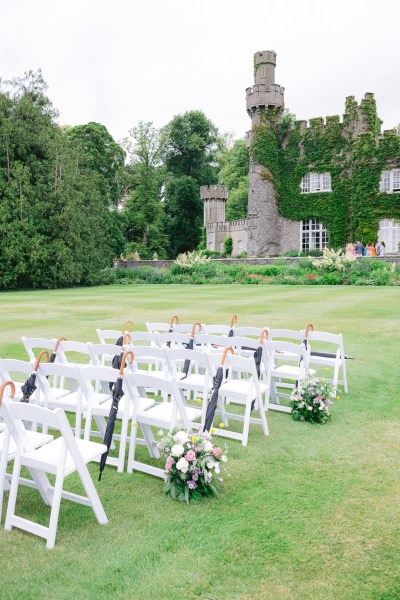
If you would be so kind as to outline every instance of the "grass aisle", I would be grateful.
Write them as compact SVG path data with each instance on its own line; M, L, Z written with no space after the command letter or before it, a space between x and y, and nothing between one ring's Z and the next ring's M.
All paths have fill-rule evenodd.
M19 336L59 337L78 340L96 340L95 328L119 328L126 319L133 319L138 330L145 330L145 320L168 321L176 313L182 322L229 323L232 313L239 315L238 325L266 325L299 329L311 321L317 329L344 333L346 354L357 358L348 364L349 393L334 405L332 422L322 426L294 422L287 414L268 413L270 436L263 439L258 426L251 427L248 448L228 439L231 477L226 481L220 498L188 507L162 495L162 482L144 474L117 474L114 468L107 468L98 487L110 524L100 528L86 507L62 501L55 551L46 551L44 541L15 529L9 533L0 528L1 600L42 598L73 599L230 599L349 599L394 600L400 598L399 552L400 494L399 453L399 373L400 292L398 288L297 286L153 286L141 285L0 294L0 356L27 359ZM16 509L23 515L38 514L40 522L47 523L48 511L37 494L22 488ZM78 481L73 476L67 482L69 489L79 491ZM90 467L96 477L97 466Z

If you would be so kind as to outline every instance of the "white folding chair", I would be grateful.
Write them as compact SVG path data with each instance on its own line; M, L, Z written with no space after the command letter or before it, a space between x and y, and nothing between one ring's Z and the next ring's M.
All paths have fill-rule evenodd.
M131 350L134 354L138 372L150 374L160 378L169 379L171 378L171 374L170 365L167 359L167 352L169 352L169 348L162 347L127 345L124 350L128 351Z
M12 478L6 471L7 467L7 463L15 458L17 446L13 438L11 437L10 432L5 423L0 423L0 516L0 523L2 516L2 508L4 492L9 488L9 482ZM43 445L48 443L54 439L53 435L46 434L41 432L27 430L27 435L33 448L38 448ZM2 412L1 407L3 396L11 401L14 397L15 391L15 385L10 381L3 383L0 387L0 415L2 418ZM48 497L44 490L42 481L34 476L32 480L25 478L20 478L20 484L37 488L41 494L46 504L48 501ZM5 389L10 387L10 392L5 397Z
M261 425L264 436L269 435L265 409L265 402L263 398L267 399L269 394L268 384L260 383L258 378L254 356L244 357L233 354L233 349L228 346L223 355L220 366L224 371L224 378L219 391L218 398L226 402L244 407L244 413L226 412L222 416L226 419L243 422L242 431L238 432L227 429L229 422L225 421L225 428L215 428L216 435L227 437L241 441L243 446L247 446L250 424ZM260 417L251 417L252 407L259 411ZM210 359L216 364L218 358L211 354ZM220 413L219 406L216 411Z
M37 356L41 351L46 350L50 353L48 354L57 353L58 346L60 342L66 338L53 339L37 338L28 338L22 335L21 339L24 346L29 356L29 360L35 362ZM39 352L34 352L34 350L39 350Z
M205 334L216 335L226 336L231 337L235 334L235 325L237 321L237 315L232 315L230 326L218 324L210 325L204 325L203 328Z
M169 332L164 333L157 333L158 344L160 347L177 348L186 348L190 340L190 335L181 333Z
M34 371L34 365L30 362L13 359L0 359L0 383L4 383L8 381L12 381L15 387L15 400L21 400L23 393L21 388L27 379ZM32 401L38 400L39 392L36 390L31 397Z
M309 363L316 367L320 366L333 369L333 377L327 377L325 378L332 383L335 393L338 385L343 385L346 394L348 390L346 367L346 361L344 351L344 347L342 334L336 334L319 331L309 331L307 335L307 342L312 344L309 356ZM342 379L339 379L340 370L342 374Z
M35 405L14 402L5 400L2 405L6 422L12 436L17 445L16 450L5 524L5 529L10 530L16 527L46 539L46 548L53 548L55 543L61 498L67 499L82 504L91 506L99 523L106 524L108 520L86 465L100 456L106 450L106 446L93 442L74 438L67 417L62 409L52 410ZM39 473L46 478L48 489L51 493L51 510L49 526L44 526L15 514L15 508L20 478L20 473L23 466L27 467L34 473ZM42 423L45 428L49 428L60 431L60 437L38 448L34 447L30 441L28 433L24 425L24 420L34 421ZM81 496L64 490L64 479L73 472L78 473L87 495ZM54 488L50 483L47 477L47 472L56 476Z
M267 381L269 392L269 397L272 397L272 404L268 397L266 408L282 412L291 413L291 406L280 405L280 398L284 398L289 399L292 390L304 380L307 375L316 373L309 366L309 351L303 343L297 344L290 342L263 340L263 349L268 360L267 375ZM295 363L293 363L293 357L295 357Z
M128 326L131 325L131 332L134 328L134 325L132 321L126 321L123 326L121 331L115 330L109 330L95 329L101 344L102 343L116 343L119 338L124 336L125 333L129 333Z
M69 341L61 341L59 345L57 350L58 362L65 364L88 364L91 360L91 355L88 343L68 340Z
M85 435L85 439L89 440L91 435L95 432L91 432L92 418L95 420L99 428L99 433L103 438L106 430L106 420L109 416L113 402L112 397L101 403L97 402L94 382L99 381L116 384L115 383L119 377L123 377L123 388L124 394L119 402L116 419L121 421L121 433L114 432L113 437L113 441L119 441L119 450L118 457L107 456L106 465L117 466L118 472L123 472L124 468L127 440L128 442L128 425L133 413L133 403L131 398L126 391L125 379L128 371L124 371L126 358L133 358L133 354L130 350L124 353L120 370L109 367L95 366L90 366L82 367L81 371L81 375L84 379L86 384L85 388L88 390L87 401ZM147 401L143 401L143 407L148 408L154 404L154 400L148 398ZM126 369L130 369L127 364Z
M204 333L206 334L199 333L194 336L194 347L197 351L208 352L214 352L222 354L225 348L229 345L229 340L232 338L229 338L225 335L220 335Z
M163 478L165 469L136 460L136 447L138 443L137 432L139 426L141 428L148 451L151 458L159 458L160 456L152 430L155 427L169 430L179 424L186 429L196 426L194 421L200 419L202 414L201 410L185 406L183 396L178 387L176 380L172 379L168 380L162 379L149 375L134 372L125 374L128 391L133 400L133 414L128 459L128 473L138 470ZM143 406L143 402L147 399L147 391L152 391L157 390L160 395L171 397L171 402L158 402L148 409Z
M175 325L177 324L179 320L177 316L173 316L171 320L169 326L167 323L155 322L146 322L146 327L148 332L151 333L155 333L168 332L172 333L174 330Z

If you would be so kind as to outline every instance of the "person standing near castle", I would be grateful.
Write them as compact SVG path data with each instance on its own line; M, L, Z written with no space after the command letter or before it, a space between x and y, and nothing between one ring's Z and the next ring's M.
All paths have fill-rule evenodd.
M357 241L355 247L355 253L357 257L361 257L363 254L363 248L364 250L363 244L359 241Z

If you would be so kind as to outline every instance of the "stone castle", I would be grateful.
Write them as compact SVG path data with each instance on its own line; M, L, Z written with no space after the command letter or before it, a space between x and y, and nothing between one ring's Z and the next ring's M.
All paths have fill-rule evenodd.
M225 207L228 197L228 189L222 185L201 186L200 192L204 207L204 224L206 228L207 249L223 252L225 239L231 236L233 243L233 256L246 252L249 257L264 256L274 256L293 250L323 249L331 240L337 247L355 236L386 237L396 251L400 236L400 224L393 219L400 217L398 210L387 212L382 208L379 223L374 216L370 218L377 224L373 232L350 215L357 200L353 200L342 234L329 226L336 218L331 216L332 209L329 203L343 201L334 194L335 183L338 190L348 176L354 195L361 198L362 194L357 192L357 181L349 164L349 158L361 134L371 134L375 144L388 133L394 135L393 131L380 134L380 119L372 119L370 108L376 106L372 94L366 94L359 106L351 95L346 101L346 110L341 123L338 116L314 119L310 119L309 127L306 121L295 121L293 130L297 136L298 163L304 169L299 171L292 195L298 194L291 204L280 200L276 174L268 162L262 164L256 153L251 151L255 133L266 122L265 115L274 115L274 125L275 131L282 119L284 104L284 88L275 82L276 55L275 51L261 51L254 54L255 85L246 89L246 107L252 123L252 129L246 135L246 143L249 153L248 215L246 219L225 221ZM317 161L305 152L310 145L305 136L310 132L318 140L332 131L339 147L342 139L348 141L347 149L333 150L326 164ZM397 147L395 160L387 158L383 168L391 169L378 176L377 190L380 194L400 191L400 142ZM287 138L280 141L281 148L286 148L289 142ZM319 209L314 211L310 196ZM337 165L342 166L342 173L337 173ZM372 164L378 163L378 159L371 157ZM299 212L299 204L304 205L304 210ZM383 177L389 181L384 188ZM374 241L366 238L365 242Z

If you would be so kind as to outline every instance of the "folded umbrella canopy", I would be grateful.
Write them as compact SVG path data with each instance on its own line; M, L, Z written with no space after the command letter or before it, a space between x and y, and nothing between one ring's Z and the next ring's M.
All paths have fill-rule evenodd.
M237 316L236 314L232 316L230 324L230 328L231 328L229 332L228 337L232 337L235 335L234 328L235 323L236 325L237 320Z
M21 392L22 390L23 395L20 401L21 402L29 403L29 401L32 395L37 388L36 383L36 379L37 371L39 367L42 357L45 356L46 358L45 362L48 362L49 358L49 355L47 351L42 351L38 356L35 363L33 372L26 381L21 387Z
M103 442L103 444L107 446L107 450L102 454L100 462L99 473L99 482L101 479L102 473L104 469L112 441L118 409L120 399L124 396L123 387L123 373L126 363L127 356L131 358L130 363L131 365L134 360L134 355L132 351L128 351L123 354L119 371L119 376L114 385L113 392L112 402L109 415L109 419L107 424Z
M219 392L224 376L224 368L223 368L227 352L234 354L234 350L230 347L229 347L224 350L222 357L220 366L219 366L213 379L213 391L211 399L207 407L204 426L203 427L203 431L207 431L209 432L212 426L218 401Z
M199 332L200 332L202 327L200 323L199 322L195 322L192 327L191 336L189 342L186 346L187 349L193 350L194 344L194 337L196 330L197 326L199 328ZM186 359L184 363L183 371L184 373L184 377L187 377L189 370L191 360L187 359Z

